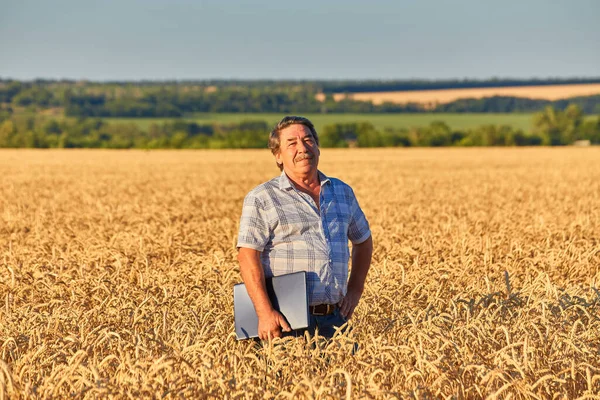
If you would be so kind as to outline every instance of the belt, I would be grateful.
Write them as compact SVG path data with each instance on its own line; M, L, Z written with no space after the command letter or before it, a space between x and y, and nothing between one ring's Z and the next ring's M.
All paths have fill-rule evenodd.
M318 304L320 305L309 306L309 313L315 316L323 316L332 314L336 309L338 305L332 304Z

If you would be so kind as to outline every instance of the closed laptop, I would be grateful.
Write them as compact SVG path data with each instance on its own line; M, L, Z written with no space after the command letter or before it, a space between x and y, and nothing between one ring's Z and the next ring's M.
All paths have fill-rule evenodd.
M268 295L274 308L284 316L293 330L308 328L309 323L308 298L307 292L306 272L302 271L293 273L276 276L265 280ZM238 340L258 337L258 319L253 304L243 283L234 286L234 312L236 336Z

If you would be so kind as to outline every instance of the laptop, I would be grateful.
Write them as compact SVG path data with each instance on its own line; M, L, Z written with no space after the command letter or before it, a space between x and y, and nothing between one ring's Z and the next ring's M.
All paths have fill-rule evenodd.
M274 308L278 311L283 314L290 326L294 330L307 328L309 325L309 316L306 271L292 273L276 276L265 280L268 295ZM238 340L248 339L258 337L258 319L252 302L243 283L234 285L234 314L236 335Z

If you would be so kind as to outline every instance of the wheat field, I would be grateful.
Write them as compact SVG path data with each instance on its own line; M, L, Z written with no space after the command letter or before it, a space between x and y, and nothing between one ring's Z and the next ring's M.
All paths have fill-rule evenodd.
M320 169L351 184L370 222L375 244L374 258L363 297L351 322L353 329L328 342L316 337L277 339L270 343L234 340L232 286L240 281L235 244L243 197L253 187L279 173L268 150L246 151L0 151L0 399L101 398L278 398L481 398L598 399L600 390L600 148L472 149L426 149L322 150Z
M558 100L581 96L590 96L600 94L600 84L571 84L567 85L556 85L484 88L439 89L435 90L400 91L353 93L348 95L351 99L363 101L371 101L377 105L387 102L403 104L410 103L420 103L433 107L437 104L449 103L459 99L472 98L481 98L497 96L503 96L550 100ZM334 94L335 101L343 100L347 95L343 93ZM325 96L321 93L316 99L324 100Z

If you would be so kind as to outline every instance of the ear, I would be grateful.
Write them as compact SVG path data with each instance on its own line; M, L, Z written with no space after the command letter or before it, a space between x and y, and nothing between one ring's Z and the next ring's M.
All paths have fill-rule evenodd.
M275 154L276 162L277 164L282 165L283 163L282 157L281 156L281 152L279 152Z

